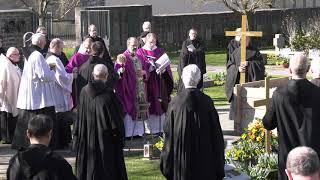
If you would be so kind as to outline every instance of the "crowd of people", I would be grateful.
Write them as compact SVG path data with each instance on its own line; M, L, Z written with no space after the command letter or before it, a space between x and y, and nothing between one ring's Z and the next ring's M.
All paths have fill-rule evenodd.
M157 40L157 35L151 31L151 22L144 22L143 31L139 37L130 37L127 41L127 49L113 60L103 39L98 36L96 25L91 24L88 28L88 34L69 60L63 52L63 41L57 38L48 40L45 27L40 27L32 37L31 44L25 56L24 67L19 67L20 54L17 48L11 47L0 55L0 139L19 151L10 161L7 173L7 179L77 179L81 180L102 179L128 180L123 152L126 137L141 136L146 133L164 136L164 145L161 155L160 170L167 179L180 180L206 179L219 180L224 178L224 150L225 146L218 114L212 99L201 91L203 87L203 76L206 72L205 46L198 36L196 29L190 29L188 38L182 45L179 64L177 69L179 78L177 95L171 99L174 85L170 64L160 70L157 60L163 57L165 50ZM314 78L311 82L306 79L306 74L309 70L307 58L302 54L297 54L291 60L289 69L292 77L287 86L277 89L274 93L263 122L266 129L278 129L279 139L279 179L293 179L312 176L315 180L320 178L318 153L320 153L320 147L317 141L320 124L317 120L320 116L318 109L320 105L319 79L320 75L320 59L312 61L311 68ZM246 65L240 62L240 40L237 36L228 46L226 93L231 104L230 119L236 104L232 89L239 81L240 73L246 73L246 83L263 79L265 74L264 61L258 50L247 40L247 56ZM71 145L76 154L75 176L68 162L52 150L70 148Z

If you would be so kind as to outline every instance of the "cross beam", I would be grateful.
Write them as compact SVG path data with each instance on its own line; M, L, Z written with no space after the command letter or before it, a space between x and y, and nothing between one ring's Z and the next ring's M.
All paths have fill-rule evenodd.
M242 23L241 32L233 31L226 31L225 34L227 36L240 36L241 38L241 64L245 64L246 62L246 51L247 37L262 37L262 32L256 31L247 31L248 27L247 26L247 17L246 15L242 15ZM240 82L241 84L245 82L245 73L240 73Z

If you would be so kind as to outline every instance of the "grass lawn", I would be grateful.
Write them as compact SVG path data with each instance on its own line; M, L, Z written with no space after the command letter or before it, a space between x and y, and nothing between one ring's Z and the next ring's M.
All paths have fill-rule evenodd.
M160 161L158 160L147 160L143 159L143 157L142 152L138 152L140 153L129 154L125 156L125 161L127 170L128 178L130 180L165 180L160 171Z
M206 63L207 65L216 66L225 66L226 60L226 51L222 50L217 50L213 51L210 51L206 52ZM179 53L173 52L169 52L168 54L173 64L178 64L179 58Z
M204 93L211 97L213 99L215 107L216 106L222 106L229 105L228 101L227 100L224 88L224 86L213 86L215 87L206 88L204 89Z

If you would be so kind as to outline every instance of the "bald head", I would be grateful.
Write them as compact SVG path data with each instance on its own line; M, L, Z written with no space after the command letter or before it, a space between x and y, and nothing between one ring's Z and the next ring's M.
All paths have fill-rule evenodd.
M96 65L95 65L92 73L94 80L99 80L106 81L108 77L108 68L103 64L98 64Z
M16 63L19 62L20 58L19 50L18 49L14 47L10 47L7 51L6 55L11 61Z
M308 64L308 60L306 56L302 53L296 53L290 60L290 65L289 69L293 79L297 79L306 78L306 74L307 74L309 68Z
M286 167L286 172L290 180L291 179L306 179L319 180L319 173L320 165L318 155L313 149L308 147L303 146L301 147L297 147L290 151L287 158Z
M149 21L145 21L142 26L143 31L146 32L151 32L151 23Z

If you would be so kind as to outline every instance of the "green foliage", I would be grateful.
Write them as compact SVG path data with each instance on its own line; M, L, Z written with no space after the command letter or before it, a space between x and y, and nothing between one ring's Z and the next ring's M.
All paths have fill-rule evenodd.
M270 65L278 65L289 64L289 59L275 55L271 54L267 54L267 64Z
M273 154L262 154L258 156L258 163L254 166L249 167L250 174L249 174L252 179L258 180L262 180L271 179L269 180L277 179L278 158L277 154L271 153Z
M66 55L66 56L68 59L69 60L73 54L75 50L75 48L64 48L63 51Z
M209 77L213 80L214 84L214 86L221 86L225 84L226 80L226 73L224 72L221 72L217 73L208 73L208 77Z
M292 41L292 48L297 51L302 51L307 52L311 49L320 49L320 32L316 32L316 31L308 33L306 33L302 31L298 31L295 35Z
M274 163L272 159L265 159L261 158L259 163L259 157L267 153L265 149L265 130L261 120L255 120L248 125L248 127L242 135L240 139L235 143L231 149L226 152L226 157L228 161L235 164L240 170L245 172L249 175L253 174L257 177L261 177L265 175L265 171L261 171L259 168L266 166L264 169L267 171L269 171L275 167L271 166ZM271 133L271 145L272 151L276 151L278 146L277 137ZM264 165L258 166L260 162L264 162ZM269 166L272 167L269 170Z

